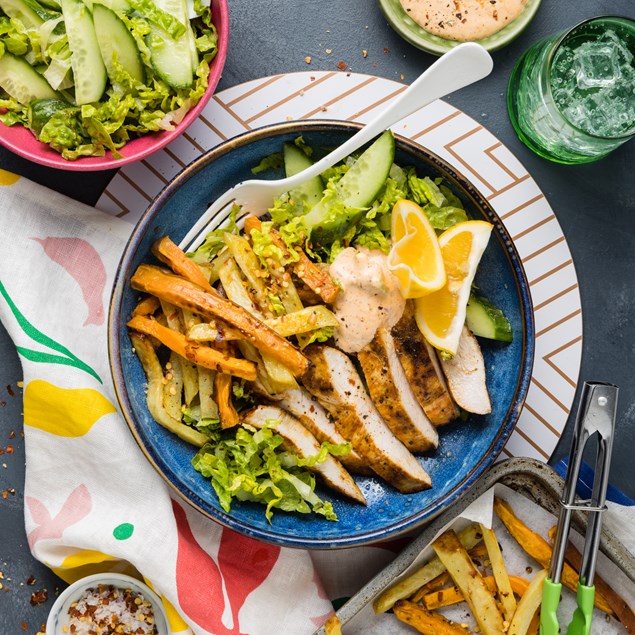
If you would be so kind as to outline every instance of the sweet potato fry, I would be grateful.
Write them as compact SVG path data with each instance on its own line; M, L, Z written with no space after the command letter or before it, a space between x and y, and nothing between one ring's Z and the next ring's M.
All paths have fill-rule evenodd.
M527 635L539 635L540 627L540 611L539 609L535 612L527 630Z
M300 351L287 340L276 333L241 307L215 293L207 292L197 285L181 277L165 272L161 268L148 265L140 265L131 279L131 284L134 289L152 294L175 305L211 319L218 318L227 322L242 333L246 340L284 365L295 375L301 375L308 369L309 361Z
M240 418L232 402L232 376L224 373L217 373L214 382L214 389L215 399L218 406L219 414L221 425L223 429L234 427L240 423ZM223 342L219 346L219 350L224 353L230 355L235 352L231 344Z
M294 273L310 288L327 303L332 303L339 292L339 288L332 279L328 273L311 261L301 249L295 248L300 260L292 264ZM289 257L289 252L287 247L278 231L272 228L269 231L273 244L282 250L286 257ZM260 231L262 226L261 220L253 216L250 216L245 219L245 232L250 235L252 230Z
M146 374L148 386L147 391L147 404L151 415L156 422L183 440L200 448L208 441L207 437L198 431L178 421L170 416L163 406L163 372L158 358L148 337L139 333L132 332L130 336L133 346Z
M529 629L535 614L542 601L542 589L544 581L549 573L544 569L535 574L525 593L519 602L516 610L510 623L507 635L527 635Z
M181 356L198 365L214 370L228 373L251 381L256 378L256 370L255 365L247 360L235 358L213 349L188 340L184 335L160 324L155 320L140 316L136 316L127 323L129 328L154 337L166 346Z
M635 614L631 608L621 596L600 576L596 573L594 580L594 584L597 593L600 593L606 600L608 604L614 611L616 616L629 634L635 634ZM566 548L565 557L566 561L578 572L580 571L582 558L581 554L575 546L569 541ZM553 536L554 529L549 531L549 539L553 542Z
M216 293L198 265L193 260L189 259L186 255L168 236L159 239L152 245L151 250L157 259L166 264L177 274L198 285L209 292Z
M406 600L399 600L392 609L396 617L401 621L413 627L421 633L425 635L469 635L469 631L465 628L448 620L444 617L438 614L433 613L414 603Z
M422 601L424 606L429 610L433 610L465 601L461 591L456 587L450 587L429 593L423 596ZM522 597L530 583L523 578L513 576L509 577L511 591L516 595ZM489 576L483 579L485 583L492 593L495 593L497 589L497 584L494 576Z
M498 610L494 596L485 583L454 531L448 529L432 543L432 547L441 561L445 566L453 579L456 585L461 591L483 635L502 635L504 627L502 616Z
M516 602L510 581L497 538L493 529L486 527L481 524L480 526L484 541L491 564L493 576L496 582L498 599L502 606L504 619L510 622L516 610Z
M552 552L552 548L547 541L524 524L514 513L510 505L502 499L494 497L494 510L512 536L526 552L544 568L548 570ZM577 589L578 576L574 569L565 562L560 582L575 593ZM606 613L612 615L613 611L602 594L595 592L595 606Z
M416 603L422 601L427 595L431 595L447 586L452 582L448 572L446 571L424 585L423 585L413 594L408 599L411 601Z
M383 591L373 602L373 609L376 614L382 613L392 608L397 601L408 597L422 586L446 571L446 566L436 557L402 580ZM458 536L461 544L467 549L471 549L483 539L477 524L471 524L459 532Z
M146 317L152 315L157 311L160 306L159 299L153 296L147 296L138 303L132 312L132 316L141 315Z

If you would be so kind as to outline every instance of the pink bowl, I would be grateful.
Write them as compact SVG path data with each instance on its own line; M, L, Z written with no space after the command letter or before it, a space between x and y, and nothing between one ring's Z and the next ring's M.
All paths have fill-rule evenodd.
M36 163L59 169L79 171L92 171L114 169L126 164L143 159L165 146L186 130L189 125L194 121L210 99L220 79L227 55L229 29L228 0L211 0L213 21L218 33L218 51L210 66L208 88L197 105L188 112L182 121L174 130L149 134L129 142L121 149L122 159L114 159L109 151L102 157L82 157L74 161L63 159L59 153L52 149L48 145L38 141L28 129L18 124L10 127L0 123L0 144L17 154Z

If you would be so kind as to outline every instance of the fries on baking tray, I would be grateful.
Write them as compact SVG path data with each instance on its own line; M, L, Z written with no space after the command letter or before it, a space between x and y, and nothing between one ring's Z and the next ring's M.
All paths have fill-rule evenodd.
M468 624L451 622L438 610L465 602L478 627L473 631L487 635L538 635L543 582L546 577L551 548L548 542L519 519L506 501L495 496L494 511L510 534L526 554L541 565L530 580L509 574L495 531L479 524L470 524L458 533L450 529L439 536L431 545L436 555L422 566L383 591L372 603L376 614L392 610L396 617L422 633L432 635L463 635L471 633ZM617 619L628 634L634 632L635 614L622 597L600 577L596 576L596 607ZM571 544L567 553L567 584L575 590L580 562L580 555Z

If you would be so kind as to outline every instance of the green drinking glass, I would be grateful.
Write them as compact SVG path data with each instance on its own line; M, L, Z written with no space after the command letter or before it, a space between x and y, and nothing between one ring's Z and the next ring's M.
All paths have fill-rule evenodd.
M586 163L602 158L635 135L635 20L616 16L604 16L586 20L566 31L543 39L527 50L518 61L510 77L508 89L508 109L511 121L520 139L536 153L552 161L568 164Z

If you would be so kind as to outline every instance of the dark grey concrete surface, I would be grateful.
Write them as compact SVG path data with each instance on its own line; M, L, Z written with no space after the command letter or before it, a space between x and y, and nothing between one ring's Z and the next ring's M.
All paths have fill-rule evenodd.
M514 43L494 54L495 70L489 78L448 98L452 103L479 121L512 150L536 180L555 211L570 245L580 282L584 320L584 348L581 378L614 382L620 386L619 419L610 481L630 496L635 498L635 384L632 380L635 363L635 142L631 142L600 162L584 166L558 166L535 156L518 141L507 116L505 104L506 84L513 65L523 51L536 40L593 15L614 14L635 17L633 0L545 0L532 24ZM410 83L435 59L401 40L387 24L376 3L369 0L264 0L230 0L230 43L228 59L219 90L262 76L308 69L335 70L340 59L354 72L367 73ZM0 502L0 584L0 635L35 633L45 619L60 581L30 556L23 528L24 451L21 430L21 399L16 384L21 375L19 360L6 332L0 328L0 449L12 443L14 453L0 455L0 491L16 489ZM0 148L0 168L14 171L90 204L95 203L113 173L78 174L38 167ZM46 588L50 598L40 606L30 606L31 592ZM568 453L570 434L566 432L552 459L552 463ZM30 575L37 579L33 587L26 583ZM308 68L304 57L312 57Z

